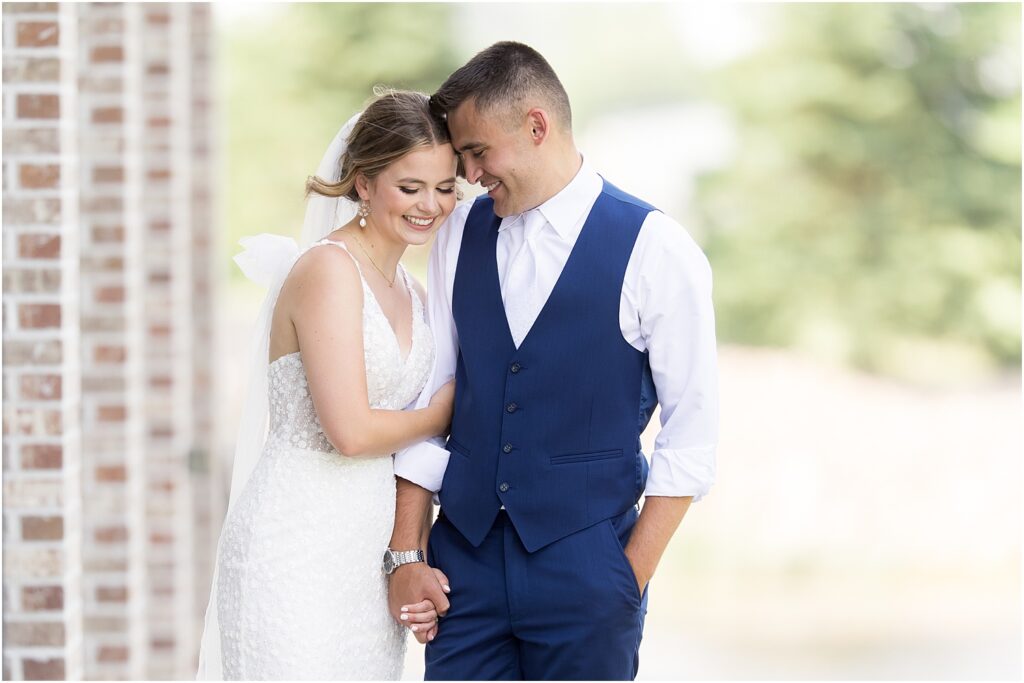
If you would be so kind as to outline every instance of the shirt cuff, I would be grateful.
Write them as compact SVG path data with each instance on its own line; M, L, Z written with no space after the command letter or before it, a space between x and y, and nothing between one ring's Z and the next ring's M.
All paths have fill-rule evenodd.
M650 470L644 494L646 496L655 496L678 497L693 496L693 502L699 501L707 494L714 482L716 465L714 447L691 449L660 449L653 452L650 459Z
M394 466L395 476L405 479L434 493L440 490L449 458L449 451L430 441L425 441L397 452L394 459Z

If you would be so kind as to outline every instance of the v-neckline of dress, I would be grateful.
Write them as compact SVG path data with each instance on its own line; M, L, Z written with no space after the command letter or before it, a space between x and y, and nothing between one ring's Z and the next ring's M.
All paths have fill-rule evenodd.
M398 266L402 274L402 279L406 289L410 296L410 341L408 350L403 353L402 344L394 327L384 311L376 295L363 275L362 269L354 255L349 251L345 243L324 238L324 242L338 245L348 253L355 263L362 285L375 305L377 310L384 319L397 348L403 367L407 364L415 348L416 340L415 328L416 318L416 303L419 299L410 282L408 274L403 264L399 263Z

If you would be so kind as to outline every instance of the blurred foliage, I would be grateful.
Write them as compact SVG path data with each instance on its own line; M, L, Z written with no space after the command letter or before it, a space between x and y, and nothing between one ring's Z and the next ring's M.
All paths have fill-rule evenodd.
M1020 5L835 5L791 5L781 8L773 38L759 51L716 72L708 86L734 116L739 141L737 159L728 167L700 180L696 202L709 236L704 246L714 267L720 339L730 342L798 346L863 368L916 379L946 374L939 365L952 365L951 375L973 374L1000 367L1019 367L1021 356L1021 190Z
M302 219L304 182L340 125L370 97L375 84L432 91L458 65L493 39L517 39L536 45L558 68L572 94L578 130L611 114L664 106L716 103L730 117L738 142L735 158L697 180L696 227L715 272L715 298L721 342L794 347L866 369L918 380L963 379L1021 365L1021 194L1020 5L809 4L758 6L760 37L739 61L712 62L686 56L694 35L678 32L688 14L668 5L575 4L515 5L312 3L253 5L236 15L220 14L220 65L227 137L226 200L228 254L241 235L269 231L297 236ZM593 46L593 35L619 35L615 48ZM718 24L715 35L728 36L731 26ZM411 254L414 270L425 254Z
M335 3L256 5L237 15L219 16L221 92L228 92L222 108L227 138L226 197L228 253L235 253L238 238L251 233L274 232L298 237L304 209L304 182L314 172L326 147L343 123L370 99L376 84L431 92L460 63L450 49L450 7L433 4ZM241 277L236 268L231 267L232 277Z

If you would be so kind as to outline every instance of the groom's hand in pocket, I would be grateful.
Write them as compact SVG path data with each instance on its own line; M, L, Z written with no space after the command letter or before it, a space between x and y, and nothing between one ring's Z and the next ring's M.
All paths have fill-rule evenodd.
M432 638L437 629L436 616L446 614L450 605L447 596L447 581L443 574L421 562L415 562L398 567L389 577L389 608L392 616L402 625L417 626L415 634L419 642L426 642ZM413 609L425 602L429 601L430 607L429 611L421 609L416 614L431 614L430 625L415 620L411 617L402 620L402 615L411 615ZM426 628L420 629L421 624Z

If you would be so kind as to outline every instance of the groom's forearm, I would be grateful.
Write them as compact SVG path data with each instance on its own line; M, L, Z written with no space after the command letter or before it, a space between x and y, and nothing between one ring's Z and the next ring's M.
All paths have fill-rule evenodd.
M431 492L399 476L397 480L395 522L389 547L396 550L426 549L427 536L429 531L430 508L432 496Z
M693 500L693 496L681 497L653 496L646 498L642 510L625 549L626 555L633 567L640 590L644 589L651 578L668 544Z

